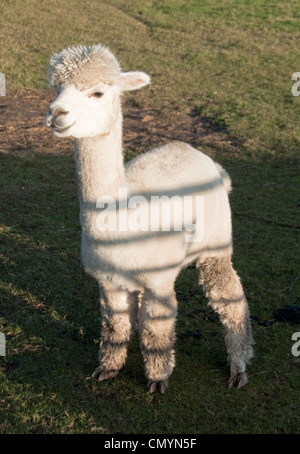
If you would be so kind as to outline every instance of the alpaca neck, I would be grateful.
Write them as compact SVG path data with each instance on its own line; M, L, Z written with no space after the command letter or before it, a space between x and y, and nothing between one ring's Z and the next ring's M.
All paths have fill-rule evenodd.
M122 147L122 117L120 112L117 120L108 134L87 138L76 139L75 144L76 168L77 172L79 195L80 205L89 207L94 206L99 198L106 195L113 197L117 200L120 188L126 188L127 184L123 162Z

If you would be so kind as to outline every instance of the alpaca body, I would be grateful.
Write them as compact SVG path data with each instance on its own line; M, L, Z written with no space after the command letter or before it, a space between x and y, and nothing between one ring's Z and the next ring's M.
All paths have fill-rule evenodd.
M75 140L75 154L82 233L82 260L86 271L98 281L100 289L100 301L102 320L99 365L92 375L100 381L116 376L125 363L128 344L134 331L138 328L149 390L164 393L175 364L174 344L177 307L174 283L181 269L195 261L199 270L199 280L211 305L218 313L226 331L225 340L230 368L229 386L242 386L247 383L246 366L252 356L252 337L248 306L239 278L232 266L231 217L228 195L230 191L230 178L223 168L201 152L184 143L174 142L142 154L124 166L122 150L122 118L120 98L122 91L138 89L150 82L149 76L141 72L122 73L116 59L105 46L96 45L89 47L80 46L66 49L51 57L49 69L50 82L57 90L58 96L50 106L46 122L58 137L74 136Z
M108 280L117 288L121 288L131 291L140 290L145 287L155 288L160 281L162 286L172 286L181 269L197 259L203 262L207 256L231 255L231 233L230 210L226 190L216 165L210 158L186 144L175 142L145 153L125 165L125 188L129 198L139 194L148 202L138 206L141 218L149 220L146 227L143 221L140 230L132 232L129 223L121 232L118 228L104 231L99 228L99 210L94 199L93 205L82 221L82 259L86 271L103 284ZM184 201L184 197L203 197L203 212L196 214L194 222L200 224L203 234L198 241L187 241L187 236L191 235L185 228L180 215L178 230L174 229L174 221L170 231L163 231L161 223L162 213L160 212L159 231L151 231L151 223L156 213L149 206L152 194L155 197L166 196L170 201L171 214L181 211L182 207L178 198ZM111 213L114 223L114 227L118 227L119 209ZM129 220L133 210L127 209L127 216ZM104 196L107 188L103 186L103 194L98 193L99 197ZM119 193L115 194L118 200ZM193 161L193 166L188 165ZM104 173L100 170L99 175Z

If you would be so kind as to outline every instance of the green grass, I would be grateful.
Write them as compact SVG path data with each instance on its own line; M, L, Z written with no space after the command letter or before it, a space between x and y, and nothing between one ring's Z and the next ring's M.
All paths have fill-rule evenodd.
M276 0L268 2L262 0L191 1L179 0L157 1L136 1L114 0L108 3L92 0L84 2L60 0L47 1L43 0L10 0L3 5L0 20L0 35L5 43L0 54L0 70L6 74L8 88L46 87L46 67L51 53L67 46L79 43L104 42L116 52L124 69L143 69L152 76L153 82L151 89L145 90L143 96L147 104L182 108L189 106L197 108L200 113L225 126L231 135L237 137L244 147L255 156L258 151L270 154L288 154L298 152L300 141L298 122L299 98L291 96L292 74L299 71L300 7L298 0Z
M299 400L298 386L299 364L291 354L291 336L300 327L276 322L266 328L254 322L254 333L256 341L256 359L249 369L250 383L244 390L226 390L228 368L221 324L204 311L206 302L197 284L197 270L192 267L181 274L176 285L180 310L177 326L177 365L170 381L170 388L164 396L147 394L138 340L134 339L126 366L117 379L100 385L89 378L97 362L100 321L97 284L84 273L79 260L79 243L80 233L73 158L69 156L16 154L2 157L2 219L1 252L2 263L1 302L1 330L7 334L8 355L1 360L0 417L1 432L18 433L231 433L275 433L298 432ZM248 162L230 161L233 180L251 175L251 185L237 185L232 197L235 233L235 264L241 275L253 314L271 320L274 309L295 301L296 295L295 245L296 229L275 226L282 221L294 222L292 189L296 171L285 164L284 170L290 174L289 183L284 182L276 165L268 167L268 175L274 186L272 196L261 189L261 168ZM257 213L256 196L264 208L263 218L273 222L268 224L262 219L243 217L240 213ZM286 194L274 215L272 203L283 185L287 188ZM197 330L203 335L199 338L192 336Z
M253 321L256 357L249 371L249 385L241 390L225 388L228 374L222 326L205 310L206 302L198 286L196 269L191 267L180 275L176 284L179 302L176 350L177 364L170 381L170 388L164 396L148 394L137 337L133 341L125 368L115 380L100 384L89 378L97 363L100 322L97 284L84 273L79 259L80 233L74 163L72 155L36 154L33 147L32 153L21 151L1 156L1 274L0 329L7 337L7 356L0 359L0 433L150 433L154 434L239 433L299 433L299 360L291 355L291 335L300 329L299 325L276 322L267 327ZM108 4L94 0L76 1L10 0L1 6L0 32L3 42L0 58L0 71L6 74L8 90L45 88L46 65L51 53L71 44L103 42L116 51L125 70L140 69L152 74L153 86L135 95L140 104L158 109L196 109L198 113L223 126L233 140L232 148L203 148L228 168L233 180L234 190L231 196L235 247L234 264L242 279L252 314L272 321L274 310L287 304L299 303L299 228L297 202L299 180L296 156L299 146L299 99L291 95L291 75L299 69L299 7L297 1L179 1L113 1ZM201 332L200 339L192 335L197 331Z

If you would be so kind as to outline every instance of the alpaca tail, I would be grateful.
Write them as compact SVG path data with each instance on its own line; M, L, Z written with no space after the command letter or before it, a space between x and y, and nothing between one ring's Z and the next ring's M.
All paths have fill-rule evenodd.
M220 164L216 163L215 164L219 172L224 184L226 190L228 194L232 191L231 179L228 173L227 172Z

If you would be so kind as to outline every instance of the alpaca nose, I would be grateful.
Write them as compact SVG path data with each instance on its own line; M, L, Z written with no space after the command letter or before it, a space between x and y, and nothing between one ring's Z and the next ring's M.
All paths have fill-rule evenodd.
M60 127L64 126L63 121L63 116L68 114L70 112L68 111L58 107L53 109L53 108L50 107L49 109L49 113L50 119L49 117L50 123L50 125L54 127Z

